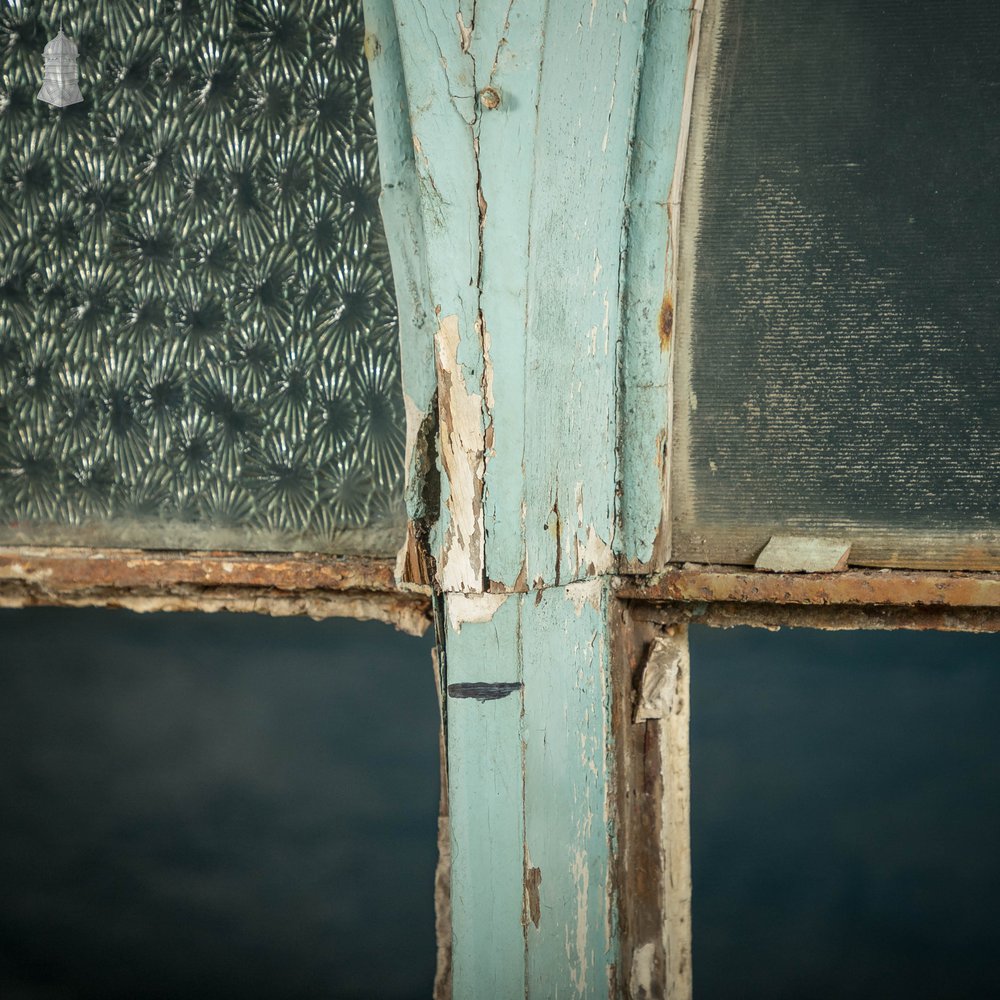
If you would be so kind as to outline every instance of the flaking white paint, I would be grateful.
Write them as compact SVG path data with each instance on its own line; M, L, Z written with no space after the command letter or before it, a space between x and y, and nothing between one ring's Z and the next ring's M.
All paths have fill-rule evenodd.
M566 599L573 604L576 617L580 617L584 607L588 605L600 614L604 583L599 577L569 584L565 586Z
M576 902L577 906L575 936L575 956L567 955L571 960L575 957L576 965L569 968L573 985L579 996L584 996L586 988L588 959L587 952L588 922L589 866L585 853L577 850L571 869L576 886Z
M652 997L655 954L655 942L647 942L634 951L632 961L629 984L629 995L636 1000Z
M480 592L483 584L484 540L482 517L482 487L485 468L485 443L482 419L482 395L469 389L458 357L460 338L458 315L441 317L435 337L439 388L440 457L449 492L445 502L449 514L439 566L440 586L446 592Z
M501 594L483 593L481 594L453 594L448 601L448 614L451 627L456 633L460 633L463 624L472 623L483 623L491 621L498 610L506 601L510 594Z
M584 544L580 544L579 537L576 541L577 551L577 566L588 574L602 575L612 571L614 560L614 554L611 544L600 537L592 525L587 525Z

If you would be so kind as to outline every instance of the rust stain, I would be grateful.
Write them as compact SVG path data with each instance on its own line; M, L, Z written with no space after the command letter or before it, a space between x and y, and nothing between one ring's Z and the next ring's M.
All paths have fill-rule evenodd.
M669 289L663 297L658 319L658 327L661 352L669 351L672 339L674 315L674 307L671 293Z
M1000 608L1000 573L963 573L863 570L829 573L765 573L725 567L688 566L669 570L648 580L625 583L618 591L619 596L650 601L768 603L790 605L904 606Z
M758 627L776 631L784 627L811 628L826 630L928 630L990 633L1000 631L1000 607L955 607L863 605L798 605L743 602L659 602L654 605L645 605L641 614L662 624L678 624L688 622L719 628L742 626Z
M65 607L103 607L124 609L139 613L178 611L253 613L276 617L308 617L316 621L336 617L381 621L411 635L421 636L430 624L430 607L426 599L412 595L306 592L294 593L181 586L169 589L81 588L62 593L10 581L0 584L0 607L60 606Z
M169 552L128 549L104 549L37 547L2 547L0 551L0 581L42 582L51 590L85 589L96 586L135 587L176 585L265 587L280 590L369 590L379 592L397 591L392 560L366 557L342 558L312 554L276 554L215 551L190 552L186 551Z
M15 607L39 605L123 607L134 611L215 611L252 612L276 616L299 615L315 618L346 617L384 621L412 634L423 634L430 621L429 594L396 588L393 563L387 559L338 559L315 555L274 555L225 552L153 552L105 549L4 548L0 550L0 606Z

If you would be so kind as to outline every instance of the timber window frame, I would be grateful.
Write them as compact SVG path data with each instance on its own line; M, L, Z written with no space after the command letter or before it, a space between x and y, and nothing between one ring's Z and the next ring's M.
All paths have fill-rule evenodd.
M780 573L671 562L669 497L678 225L703 1L672 6L652 1L628 23L596 5L553 2L543 10L498 3L446 5L366 0L366 40L378 126L383 211L400 309L400 346L407 417L407 538L399 561L270 553L180 552L14 547L0 550L0 606L89 605L149 610L223 610L378 619L419 635L432 620L437 630L449 800L442 811L442 857L451 856L457 888L450 897L441 873L439 996L463 996L476 989L542 998L566 981L590 995L690 997L691 986L686 624L1000 631L1000 573L852 570L832 574ZM637 700L657 696L662 712L647 707L636 721ZM646 684L651 652L664 684ZM582 737L570 728L581 720L598 723ZM479 104L487 84L501 100Z

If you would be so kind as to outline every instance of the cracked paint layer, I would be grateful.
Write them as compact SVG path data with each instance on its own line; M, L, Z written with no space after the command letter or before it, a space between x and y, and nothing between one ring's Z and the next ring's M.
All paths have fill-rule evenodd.
M577 618L579 618L585 606L588 606L600 614L604 597L605 583L599 579L591 579L566 585L565 590L566 599L572 604Z
M439 420L440 518L433 534L449 685L460 697L448 698L448 748L453 815L456 995L599 996L616 977L618 955L612 911L608 625L609 576L615 567L622 235L628 156L648 3L592 5L590 0L461 0L452 6L397 1L395 8L401 35L428 247L429 295L438 320L433 354ZM488 86L497 100L481 99Z

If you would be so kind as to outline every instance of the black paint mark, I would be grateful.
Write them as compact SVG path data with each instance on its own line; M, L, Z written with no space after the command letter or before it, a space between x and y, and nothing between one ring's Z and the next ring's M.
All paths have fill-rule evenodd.
M523 684L519 682L472 682L468 683L458 683L449 685L447 690L450 698L473 698L482 702L501 699L523 688Z

